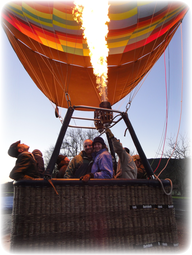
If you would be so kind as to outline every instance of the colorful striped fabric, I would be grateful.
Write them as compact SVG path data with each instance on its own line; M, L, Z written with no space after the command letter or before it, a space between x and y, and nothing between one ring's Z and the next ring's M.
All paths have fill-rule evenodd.
M119 100L132 90L150 69L163 52L167 46L177 28L187 11L187 7L183 3L165 2L118 2L110 2L109 17L110 18L107 42L109 49L108 63L109 67L109 97L112 105ZM49 99L58 105L65 107L67 106L63 99L59 98L60 97L54 88L49 90L54 90L54 97L45 87L42 83L44 78L38 76L30 67L32 63L32 54L27 61L31 61L26 67L26 59L18 52L18 47L22 47L23 52L25 47L36 53L41 54L41 61L44 56L54 61L58 61L64 64L76 65L82 67L90 67L89 50L86 42L82 35L82 31L79 25L74 19L72 12L74 6L73 2L33 2L11 2L6 5L2 12L3 22L3 26L18 56L37 85ZM69 92L70 88L73 95L73 81L68 76L67 71L62 71L62 77L55 77L58 72L56 69L51 79L61 87L64 92ZM83 74L81 70L75 70L85 76L84 80L91 88L93 83L96 87L95 79L88 70ZM95 100L84 100L88 104L98 106L99 98L97 90L93 89L89 93L96 93ZM111 87L117 77L119 82L115 90ZM83 103L81 95L78 100L74 100L75 103ZM148 59L143 63L140 60L148 55ZM130 79L127 81L126 74L131 72ZM47 67L47 70L54 69L55 67ZM127 64L127 71L122 67ZM136 61L140 61L138 66L136 66ZM110 66L114 70L110 72ZM113 68L119 67L118 71ZM131 62L133 66L128 66Z
M82 31L74 19L72 14L73 4L67 4L62 9L60 4L54 4L50 5L45 3L37 4L33 2L19 3L15 2L7 5L5 11L6 15L5 18L17 29L24 34L42 44L57 50L83 56L89 56L89 51L86 42L82 37ZM109 54L120 54L136 48L141 47L154 40L162 34L166 33L169 29L175 25L184 10L185 6L170 6L165 2L159 4L150 2L146 4L142 2L127 3L121 4L117 2L116 4L112 3L109 9L109 16L110 20L109 27L109 34L107 39L109 50Z

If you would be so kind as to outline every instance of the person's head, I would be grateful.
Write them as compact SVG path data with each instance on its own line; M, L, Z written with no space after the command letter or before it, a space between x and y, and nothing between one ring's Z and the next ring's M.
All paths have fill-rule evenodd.
M124 147L125 151L129 154L130 154L130 150L126 147Z
M41 151L37 149L33 150L32 153L33 155L37 155L41 157L43 157L43 155Z
M66 156L64 160L66 165L68 165L70 161L70 159Z
M84 151L85 151L88 156L92 154L93 149L92 144L93 143L92 140L88 139L86 139L83 144Z
M58 166L59 165L68 165L70 161L66 155L59 155L56 162Z
M102 137L96 137L95 139L94 137L93 144L93 150L96 152L100 151L101 149L106 148L106 145Z
M10 147L8 151L8 154L13 157L16 157L17 158L20 153L25 152L29 150L29 146L25 144L21 144L20 141L16 141L18 142L13 143Z
M140 167L141 163L140 156L138 155L134 155L133 157L133 161L134 161L138 169Z

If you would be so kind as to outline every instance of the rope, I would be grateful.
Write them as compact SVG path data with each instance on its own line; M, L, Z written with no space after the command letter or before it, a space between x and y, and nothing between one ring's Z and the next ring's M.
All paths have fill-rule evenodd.
M59 195L54 185L51 180L52 179L47 178L49 179L47 179L49 183L50 183L54 190L57 195Z
M182 72L182 77L181 92L181 107L180 114L179 125L177 134L175 143L172 153L167 161L166 165L165 166L158 175L158 178L163 171L164 171L168 164L170 160L171 159L176 147L179 134L181 123L182 111L183 95L183 41L182 26L182 22L180 27L181 29L181 56Z
M160 153L161 148L163 143L164 137L164 135L163 135L165 132L166 120L164 126L162 133L158 148L157 149L155 156L151 164L151 166L152 166L155 160L155 158L157 158ZM168 51L168 109L169 109L170 93L170 60L169 45L167 49Z
M167 83L167 78L166 65L165 50L164 51L164 59L165 75L165 83L166 99L166 122L165 133L163 146L161 156L158 164L155 170L154 169L154 174L159 167L161 162L162 157L163 157L165 145L167 132L168 122L168 98Z
M155 177L160 183L163 190L166 195L171 195L173 190L173 184L171 179L167 178L164 180L168 180L170 183L171 187L169 192L166 192L166 191L161 180L160 180L158 176L154 175Z

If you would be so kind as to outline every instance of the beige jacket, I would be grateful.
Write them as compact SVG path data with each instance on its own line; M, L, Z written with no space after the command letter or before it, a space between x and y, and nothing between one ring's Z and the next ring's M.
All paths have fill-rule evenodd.
M117 172L115 176L115 178L119 178L136 179L137 177L137 168L132 158L125 150L119 140L118 140L114 137L111 139L114 147L115 152L118 154L119 158L118 164L117 167Z

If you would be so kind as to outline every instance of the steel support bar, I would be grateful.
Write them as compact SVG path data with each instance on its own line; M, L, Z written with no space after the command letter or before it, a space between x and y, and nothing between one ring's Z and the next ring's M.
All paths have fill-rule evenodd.
M96 110L100 110L105 111L114 112L122 114L122 112L120 111L111 109L99 107L94 107L81 105L79 106L73 106L75 110L76 109L83 109Z
M58 156L59 154L62 143L67 129L69 125L72 115L74 111L74 108L70 107L69 107L66 114L57 140L51 157L45 172L45 176L51 176L52 173Z
M130 121L128 117L128 115L125 111L123 114L122 112L122 116L129 131L136 148L143 164L147 173L148 177L155 179L154 175L153 171L149 163L147 158L146 157L144 152L137 137Z
M107 139L108 139L108 143L110 148L111 155L113 156L114 168L115 173L116 175L117 165L115 154L114 148L112 143L111 138L110 139L108 133L106 133Z

